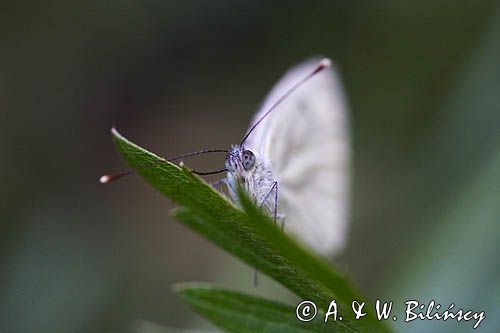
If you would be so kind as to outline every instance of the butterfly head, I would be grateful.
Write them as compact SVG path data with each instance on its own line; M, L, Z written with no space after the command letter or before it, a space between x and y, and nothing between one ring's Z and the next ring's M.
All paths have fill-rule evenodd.
M232 146L229 150L225 162L225 167L229 173L231 173L238 179L244 179L248 177L253 171L255 167L256 161L256 157L252 151L246 149L242 146Z

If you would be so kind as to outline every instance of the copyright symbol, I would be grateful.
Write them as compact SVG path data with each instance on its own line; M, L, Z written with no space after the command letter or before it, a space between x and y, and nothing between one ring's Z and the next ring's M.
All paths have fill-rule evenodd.
M296 310L296 316L298 320L304 322L308 322L312 320L316 317L317 312L317 308L314 302L306 300L297 305Z

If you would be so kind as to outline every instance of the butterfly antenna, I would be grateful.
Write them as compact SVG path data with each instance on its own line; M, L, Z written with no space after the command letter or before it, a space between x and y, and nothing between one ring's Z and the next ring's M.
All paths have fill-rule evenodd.
M224 168L225 169L214 170L216 171L205 172L201 172L194 170L192 170L193 173L199 175L209 175L216 174L220 173L225 172L228 170Z
M223 152L228 153L228 150L226 149L212 149L208 150L203 150L195 152L185 154L177 156L168 159L166 160L170 162L174 161L187 157L203 154L208 153Z
M195 152L185 154L177 156L167 159L167 161L171 162L187 157L203 154L210 153L223 152L227 153L229 151L226 149L209 149L207 150L203 150ZM130 170L125 172L113 175L104 175L100 177L99 182L102 184L107 184L115 181L121 178L131 174L135 172L135 170ZM226 171L226 169L215 170L217 171L207 172L200 172L193 170L193 173L200 175L207 175L219 173Z
M331 66L331 60L327 58L322 59L314 70L306 76L296 83L283 94L279 99L275 101L262 117L253 125L243 138L240 144L241 145L243 144L252 132L271 112L278 106L289 96L296 90L311 78L324 69Z
M134 170L129 170L129 171L118 174L112 175L104 175L100 177L99 182L102 184L107 184L115 181L123 177L133 173L136 171Z

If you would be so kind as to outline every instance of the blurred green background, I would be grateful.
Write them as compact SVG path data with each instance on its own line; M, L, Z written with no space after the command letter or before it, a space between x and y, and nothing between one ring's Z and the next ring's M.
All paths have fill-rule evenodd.
M256 107L276 80L290 66L312 55L326 55L338 63L349 99L354 155L353 206L349 246L335 262L370 299L437 301L445 306L452 302L464 308L487 312L479 332L496 332L500 326L500 66L500 3L496 1L178 1L104 1L70 2L57 0L45 2L3 2L0 18L0 332L156 332L160 326L212 329L170 292L170 284L181 281L207 281L285 299L293 299L268 280L254 290L251 270L168 217L172 204L135 176L106 187L96 182L102 173L126 170L112 143L109 129L114 123L124 135L162 156L170 156L203 148L222 148L240 140ZM473 323L417 321L407 325L401 320L393 324L400 332L469 332ZM200 168L216 168L223 163L223 155L189 160L190 165Z

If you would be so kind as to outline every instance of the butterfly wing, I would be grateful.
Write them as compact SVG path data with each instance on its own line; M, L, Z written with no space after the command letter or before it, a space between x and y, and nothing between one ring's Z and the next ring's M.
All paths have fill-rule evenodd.
M349 205L349 159L350 152L348 122L345 102L339 80L333 68L327 68L313 77L293 93L261 122L245 141L244 146L269 162L274 176L278 182L278 212L285 215L285 230L291 233L322 255L331 255L339 252L344 246L346 237ZM309 74L317 67L320 59L312 59L293 68L277 83L263 103L261 109L255 116L250 127L257 122L274 102L296 83Z

